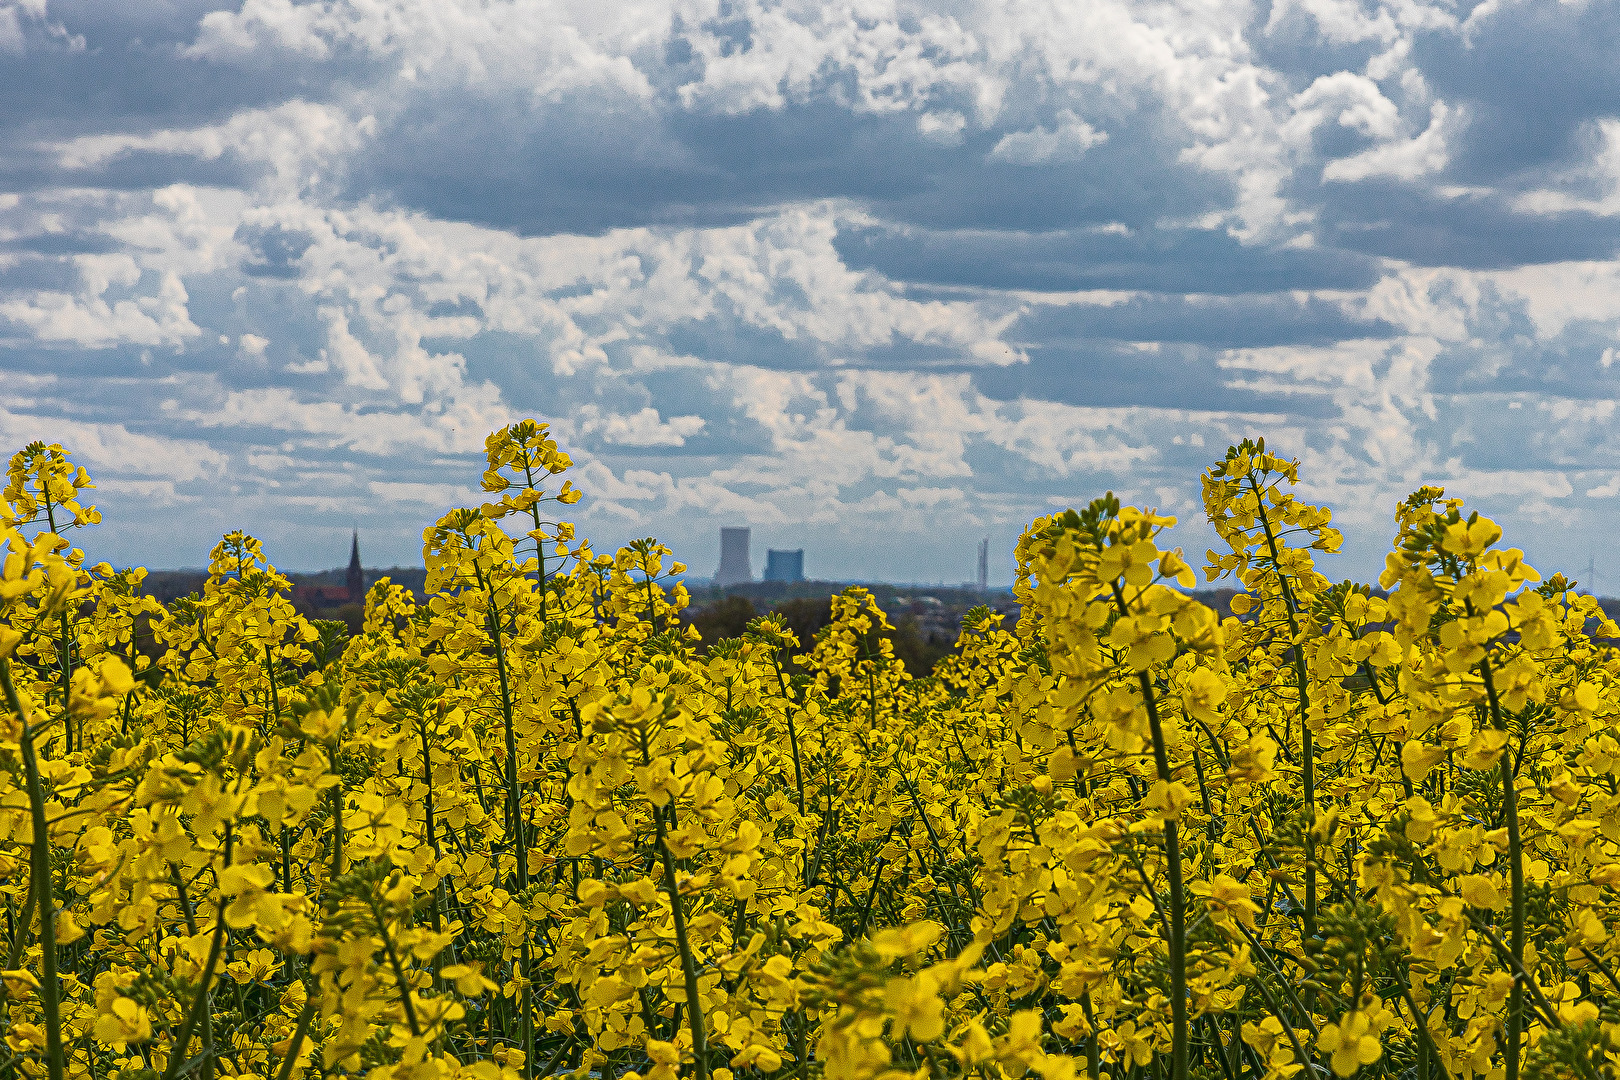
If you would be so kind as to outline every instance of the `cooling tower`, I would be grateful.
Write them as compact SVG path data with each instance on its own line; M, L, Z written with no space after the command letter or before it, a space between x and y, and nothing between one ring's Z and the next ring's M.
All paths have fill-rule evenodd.
M739 528L721 528L721 557L719 567L714 577L715 584L723 586L753 582L749 549L750 541L750 529L745 527Z

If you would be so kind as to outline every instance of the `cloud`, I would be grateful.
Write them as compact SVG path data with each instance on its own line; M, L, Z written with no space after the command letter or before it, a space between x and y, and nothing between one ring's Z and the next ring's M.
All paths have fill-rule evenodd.
M120 424L91 423L32 413L25 408L0 408L0 432L8 442L19 445L38 440L61 442L78 461L108 479L105 490L134 493L160 491L173 498L176 484L203 480L219 482L229 458L202 440L146 435Z
M1069 110L1059 112L1059 123L1053 130L1038 126L1027 131L1012 132L1001 137L989 153L991 159L1017 165L1036 166L1058 161L1077 159L1089 149L1106 141L1108 133L1096 129Z
M818 573L848 577L967 578L978 536L1004 554L1030 517L1108 490L1183 516L1189 550L1199 550L1197 472L1229 442L1254 434L1302 460L1309 490L1355 527L1343 572L1376 573L1394 500L1430 480L1474 498L1538 558L1564 558L1611 519L1620 438L1610 434L1620 389L1620 215L1613 55L1620 19L1603 6L1307 0L1252 6L806 0L263 0L116 5L0 3L0 434L72 441L105 484L108 558L194 564L219 530L250 526L297 566L334 562L357 523L377 562L412 561L419 528L447 504L474 502L486 431L527 414L548 418L579 464L581 528L609 545L655 531L702 561L719 523L752 522L764 542L807 548Z
M1612 498L1620 494L1620 474L1616 474L1604 483L1585 490L1586 496L1593 498Z
M1521 193L1514 201L1515 209L1534 214L1549 215L1579 212L1608 216L1620 214L1620 119L1604 118L1585 125L1582 134L1585 154L1571 167L1549 177L1550 185Z
M1448 162L1447 132L1463 124L1463 116L1442 102L1437 102L1432 106L1428 127L1408 139L1396 139L1328 163L1323 170L1323 179L1327 181L1353 182L1375 177L1389 177L1404 181L1416 180L1443 170ZM1365 118L1368 129L1383 118L1373 114Z
M702 417L693 415L672 417L664 421L656 409L647 407L632 415L603 415L595 405L587 405L581 411L576 431L582 436L598 435L605 443L618 446L647 447L679 447L685 445L688 438L702 432L706 423Z
M340 110L323 105L294 100L271 110L249 110L238 113L222 124L186 130L162 130L141 134L83 135L52 147L62 168L74 171L101 166L116 158L136 153L165 154L215 160L228 152L284 170L304 161L354 150L360 140L376 131L375 118L367 116L354 121Z
M86 48L83 36L70 34L61 22L47 19L47 0L10 0L0 5L0 53L22 54L28 50L31 39L59 44L73 51L82 51Z
M42 342L69 344L89 348L121 343L144 345L179 345L202 332L189 318L187 290L178 275L164 274L151 295L109 300L109 293L139 286L143 275L134 260L122 255L84 255L74 258L83 289L78 293L38 291L25 299L0 301L0 317Z
M8 5L0 9L0 51L11 53L22 53L25 47L25 39L21 23L21 14L17 7Z

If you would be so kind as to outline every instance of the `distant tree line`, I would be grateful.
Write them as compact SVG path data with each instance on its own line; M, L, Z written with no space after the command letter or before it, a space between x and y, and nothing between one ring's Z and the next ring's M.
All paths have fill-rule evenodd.
M688 609L690 620L702 636L701 650L705 651L721 639L741 637L750 620L761 614L781 614L805 651L809 650L817 632L831 621L829 597L801 597L783 600L772 607L757 606L748 596L728 595L700 608ZM913 677L929 675L938 661L955 650L955 640L940 634L923 634L915 617L901 616L896 622L894 630L885 634L893 643L895 654Z

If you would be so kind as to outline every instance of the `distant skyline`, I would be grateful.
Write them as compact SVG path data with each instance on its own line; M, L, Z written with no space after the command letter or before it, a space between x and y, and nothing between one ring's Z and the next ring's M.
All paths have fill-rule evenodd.
M1607 541L1620 530L1620 64L1620 5L1513 0L1282 0L1226 3L1021 0L249 0L111 4L82 0L0 0L0 446L57 439L96 476L107 524L79 537L97 559L159 567L201 566L221 532L247 528L290 570L343 566L354 526L369 566L418 563L422 529L451 505L476 505L486 431L529 414L552 423L587 497L570 514L601 551L654 534L701 575L714 573L721 525L749 525L756 550L804 548L812 575L844 580L972 582L985 536L990 585L1009 583L1013 540L1031 517L1112 491L1183 518L1175 535L1196 564L1211 540L1199 514L1198 473L1229 443L1254 434L1305 463L1303 497L1333 505L1348 543L1322 570L1335 578L1378 574L1396 501L1421 483L1441 483L1499 521L1535 563L1620 591Z

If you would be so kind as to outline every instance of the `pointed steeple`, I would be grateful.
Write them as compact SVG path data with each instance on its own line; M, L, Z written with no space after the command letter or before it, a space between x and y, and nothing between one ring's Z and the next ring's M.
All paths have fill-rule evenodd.
M350 602L355 603L363 602L365 593L362 568L358 546L358 532L356 528L353 535L351 551L351 556L346 575L346 584Z

